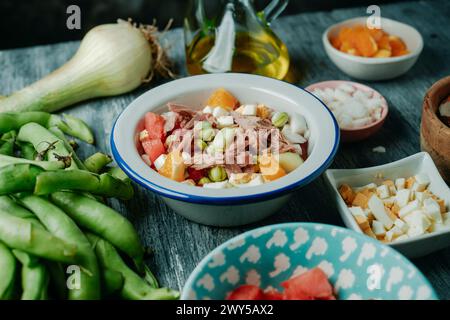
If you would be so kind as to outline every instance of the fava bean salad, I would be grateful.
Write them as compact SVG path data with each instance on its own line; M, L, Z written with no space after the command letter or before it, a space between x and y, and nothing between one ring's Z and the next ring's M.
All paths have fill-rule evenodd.
M175 103L168 103L169 111L161 114L149 112L145 114L144 127L138 132L137 145L143 161L163 176L175 181L194 186L218 189L256 186L279 179L302 165L308 155L308 141L310 133L305 117L297 113L290 114L275 110L263 104L242 104L229 92L224 89L218 89L211 94L202 110L196 110L192 107Z

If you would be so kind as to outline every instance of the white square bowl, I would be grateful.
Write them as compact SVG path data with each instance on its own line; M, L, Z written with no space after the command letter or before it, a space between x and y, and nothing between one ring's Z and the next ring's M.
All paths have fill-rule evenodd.
M366 185L372 182L379 183L386 179L394 180L398 178L413 176L420 173L425 173L429 176L430 180L429 190L434 194L444 200L447 208L450 202L450 190L440 175L433 161L428 153L421 152L416 154L394 162L383 165L373 167L356 169L330 169L325 172L325 177L327 184L333 195L342 219L347 227L358 232L362 233L341 196L338 190L339 186L345 183L353 187L357 187ZM448 228L424 235L388 244L406 256L412 258L423 256L444 248L450 245L450 227Z

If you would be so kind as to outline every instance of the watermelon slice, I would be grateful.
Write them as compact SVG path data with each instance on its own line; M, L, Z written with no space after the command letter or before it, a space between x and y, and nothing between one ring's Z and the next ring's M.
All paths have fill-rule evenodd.
M302 300L325 299L329 300L332 296L334 299L333 293L333 289L330 283L326 274L319 268L314 268L300 275L286 281L281 284L285 289L284 293L285 295L285 299L292 300Z
M276 290L269 290L265 292L264 293L264 300L283 300L284 298L284 294Z
M264 298L264 293L259 287L251 285L242 285L237 288L233 291L231 292L227 298L227 300L263 300Z

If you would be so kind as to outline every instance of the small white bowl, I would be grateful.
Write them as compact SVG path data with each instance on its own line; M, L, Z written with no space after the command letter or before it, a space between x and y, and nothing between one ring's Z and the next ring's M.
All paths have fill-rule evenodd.
M330 27L323 33L322 40L326 53L339 69L348 75L355 78L370 81L391 79L399 76L407 72L416 62L423 48L423 40L421 34L413 27L400 22L385 18L381 18L381 25L382 29L391 35L400 37L405 43L410 53L399 57L379 58L371 58L355 56L342 52L333 47L330 42L330 37L338 34L339 30L343 27L348 27L356 25L365 25L368 17L358 17L335 24Z
M421 173L426 173L429 177L431 182L428 188L432 193L445 200L447 207L450 203L450 190L440 175L433 161L428 153L421 152L403 159L383 165L373 167L357 169L331 169L326 171L325 176L326 181L332 192L339 211L344 222L347 227L361 233L363 233L355 221L348 208L338 191L339 186L345 183L353 187L363 186L373 182L380 182L385 179L389 179L393 180L397 178L408 177ZM411 258L420 257L444 248L450 245L450 228L416 237L388 244L406 256ZM381 180L376 178L380 173L384 178Z
M330 110L315 96L303 89L281 81L255 75L226 73L202 75L175 80L150 90L133 101L116 120L111 133L111 151L117 163L134 181L160 195L165 202L176 212L193 221L204 224L218 226L236 226L258 221L276 212L286 204L292 191L304 186L320 176L333 160L339 144L339 128L335 119ZM212 92L221 87L228 89L243 103L263 103L277 110L301 114L305 117L311 133L309 141L308 159L300 167L278 180L255 187L223 189L217 190L190 186L166 178L150 168L142 160L135 145L135 137L138 131L138 127L146 112L150 111L159 113L167 110L166 103L171 102L181 103L200 109Z

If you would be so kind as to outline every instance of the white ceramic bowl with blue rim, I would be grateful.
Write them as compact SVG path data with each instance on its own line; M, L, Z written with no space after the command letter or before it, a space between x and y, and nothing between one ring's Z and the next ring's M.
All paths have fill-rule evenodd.
M312 94L288 83L256 75L227 73L202 75L175 80L150 90L133 101L118 117L113 127L110 140L112 153L116 162L130 178L144 187L158 194L174 210L188 219L203 224L218 226L235 226L251 223L262 219L274 213L285 205L291 192L309 183L321 175L333 161L339 145L339 129L336 121L330 110ZM216 190L190 186L166 178L148 167L142 160L135 145L135 138L145 113L149 111L159 113L166 111L168 102L182 103L201 110L210 94L216 89L222 87L227 89L243 103L263 103L276 109L290 113L298 112L305 117L311 133L309 141L308 159L299 168L278 180L259 186L248 188L236 188Z
M409 299L425 300L438 298L430 284L420 271L409 261L395 250L359 233L336 226L313 223L289 223L268 226L250 231L233 238L215 249L202 260L189 277L182 291L181 299L186 300L196 299L201 300L211 299L216 300L225 299L232 290L243 284L257 285L263 289L275 288L281 291L282 282L309 269L319 267L328 275L330 282L333 286L338 299L382 299L386 300Z

